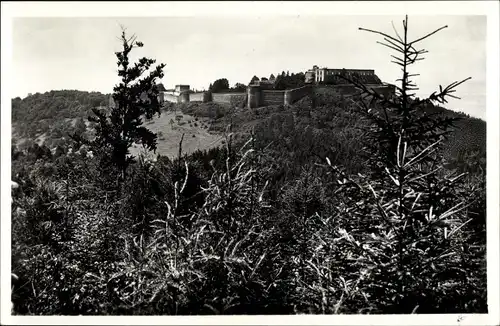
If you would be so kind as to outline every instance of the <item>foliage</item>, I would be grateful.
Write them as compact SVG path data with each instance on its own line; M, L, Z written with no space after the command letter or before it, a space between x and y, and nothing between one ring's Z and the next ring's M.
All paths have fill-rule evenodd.
M251 80L250 79L249 85L254 84L256 82L260 81L260 79L256 76L254 75Z
M295 73L284 75L278 75L275 80L274 84L274 88L277 90L283 90L296 88L301 87L305 85L305 74L301 72L296 74Z
M84 134L87 129L87 127L83 118L80 118L76 120L74 128L76 128L75 129L74 133L79 136L81 136Z
M246 92L247 87L245 87L247 86L241 83L236 83L233 89L236 91L241 92Z
M37 93L23 99L17 98L12 100L12 117L13 127L20 137L28 137L33 138L39 134L49 134L54 133L59 129L62 133L56 137L58 138L62 137L64 133L68 134L72 132L70 125L66 119L83 118L87 118L93 108L101 107L107 105L108 101L108 95L95 92L87 92L72 90L62 90L60 91L51 91L43 94Z
M213 93L217 93L225 91L229 89L230 88L228 80L225 78L221 78L223 79L217 79L214 83L210 85L209 90L210 91Z

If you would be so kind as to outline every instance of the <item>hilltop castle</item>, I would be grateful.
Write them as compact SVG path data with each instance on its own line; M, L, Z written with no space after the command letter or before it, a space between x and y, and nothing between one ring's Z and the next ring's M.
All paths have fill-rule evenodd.
M236 92L215 93L209 92L195 92L191 90L189 85L176 85L174 89L166 89L162 84L158 84L159 98L160 103L170 102L177 103L200 102L208 102L225 103L235 105L242 105L251 108L267 105L283 104L288 105L311 93L317 84L325 84L325 87L332 87L337 94L351 95L360 91L344 78L354 78L368 87L377 91L385 96L391 96L395 94L395 86L384 83L377 77L374 70L366 69L340 69L320 68L315 64L312 69L307 70L304 75L305 77L305 85L299 86L293 89L280 90L274 89L275 81L266 79L252 81L248 86L246 91Z

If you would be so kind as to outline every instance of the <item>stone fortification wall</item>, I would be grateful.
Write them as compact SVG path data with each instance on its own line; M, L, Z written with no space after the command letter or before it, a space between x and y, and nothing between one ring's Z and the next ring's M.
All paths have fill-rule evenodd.
M260 106L275 105L288 105L293 103L310 94L314 90L315 85L308 85L294 89L286 90L270 90L258 85L250 85L247 89L247 93L216 93L204 92L190 93L187 91L180 92L172 91L163 92L163 102L181 103L196 102L211 102L228 104L236 106L241 106L245 105L249 108L255 108ZM336 85L323 85L319 87L331 88L339 95L352 95L359 94L361 91L351 84L338 84ZM366 86L385 96L391 96L395 94L395 86L388 84L366 84Z
M309 94L313 89L311 85L307 85L299 88L281 91L263 90L261 87L252 85L253 86L248 87L248 98L247 105L249 108L253 108L261 106L272 105L286 105L291 104L295 102L305 96Z
M396 89L394 85L389 85L380 85L368 86L372 89L378 93L386 97L390 97L395 95L396 91Z
M216 103L224 103L229 104L236 105L241 102L245 101L246 97L246 93L212 93L212 101Z
M260 105L277 105L284 104L285 95L285 91L279 91L281 90L276 91L268 90L261 90Z
M180 94L178 97L178 101L181 103L189 103L190 101L190 93L186 91L181 93Z
M285 96L284 100L285 104L292 104L303 97L308 95L312 92L313 88L311 85L307 85L302 87L285 91Z
M163 93L164 101L165 102L178 103L178 95L174 95L174 93L169 93L165 92Z
M200 92L196 93L191 93L190 96L190 102L203 102L203 103L211 101L210 94L211 93L205 92Z

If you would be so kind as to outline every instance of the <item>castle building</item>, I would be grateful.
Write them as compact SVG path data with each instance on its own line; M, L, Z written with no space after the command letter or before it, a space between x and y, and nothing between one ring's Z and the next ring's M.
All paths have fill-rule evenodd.
M353 75L370 77L372 78L376 76L374 70L358 69L341 69L319 68L316 64L313 68L308 70L305 74L306 83L317 83L326 82L330 80L343 75L346 77L348 77Z
M316 71L319 69L318 66L314 65L312 69L307 70L305 74L305 82L308 83L312 83L316 82L316 77L315 79L316 73Z

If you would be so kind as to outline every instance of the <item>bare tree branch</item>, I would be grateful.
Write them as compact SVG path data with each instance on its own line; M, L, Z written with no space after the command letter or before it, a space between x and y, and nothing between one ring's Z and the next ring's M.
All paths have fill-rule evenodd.
M365 31L373 33L382 35L398 43L403 44L402 42L401 42L397 39L389 35L382 32L372 30L363 28L360 27L359 30Z
M421 41L438 32L443 29L448 28L448 26L446 25L442 27L437 29L434 31L420 38L409 43L409 45L412 45Z
M377 41L376 43L380 44L396 51L401 53L401 51L399 49L387 44Z
M393 42L389 39L388 38L384 38L385 41L392 45L396 48L401 52L404 52L404 49L400 46L397 44Z
M404 43L403 39L401 37L397 31L397 30L394 25L394 23L395 22L391 21L391 24L396 35L402 44Z

